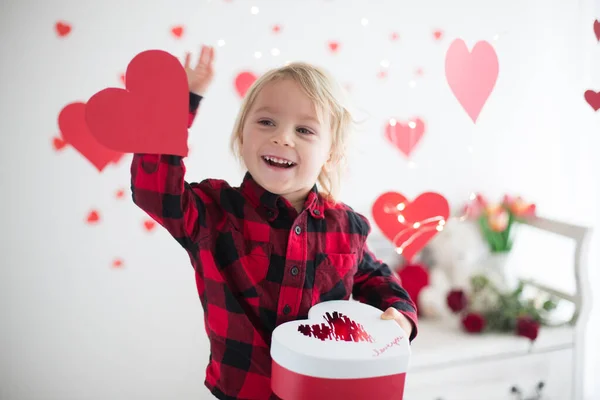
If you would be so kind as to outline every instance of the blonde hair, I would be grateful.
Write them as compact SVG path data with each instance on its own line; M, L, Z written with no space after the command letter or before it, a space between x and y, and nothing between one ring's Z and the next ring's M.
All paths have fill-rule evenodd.
M317 180L320 193L328 200L336 202L339 193L342 173L346 160L346 152L348 137L353 129L353 120L346 101L345 93L339 85L325 70L304 62L295 62L282 67L269 70L253 83L245 95L233 129L230 143L233 154L241 161L242 130L248 114L262 88L269 83L279 80L290 79L299 84L303 91L314 103L320 113L329 113L332 136L331 159L322 168Z

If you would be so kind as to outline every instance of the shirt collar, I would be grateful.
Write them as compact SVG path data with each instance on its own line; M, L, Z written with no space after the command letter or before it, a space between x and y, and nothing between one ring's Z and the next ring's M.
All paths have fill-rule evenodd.
M263 209L266 213L267 219L274 220L277 216L280 208L292 207L292 205L283 197L266 190L255 181L249 172L245 173L240 189L243 195L252 203L254 207ZM314 218L320 219L324 217L324 200L318 191L316 183L308 194L303 208L309 211Z

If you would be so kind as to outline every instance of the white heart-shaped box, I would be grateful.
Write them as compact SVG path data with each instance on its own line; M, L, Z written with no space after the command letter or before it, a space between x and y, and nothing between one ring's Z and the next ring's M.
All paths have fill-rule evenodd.
M357 400L375 398L379 400L393 399L397 400L402 399L405 377L409 364L411 351L407 335L394 320L381 320L382 311L374 307L355 301L337 300L317 304L310 309L307 320L290 321L279 326L273 332L271 345L272 369L272 390L284 400L331 399Z

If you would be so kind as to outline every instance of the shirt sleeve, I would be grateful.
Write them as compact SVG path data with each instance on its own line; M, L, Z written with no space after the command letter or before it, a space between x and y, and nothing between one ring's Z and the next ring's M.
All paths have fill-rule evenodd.
M206 204L210 200L203 189L203 185L210 185L207 181L191 185L185 181L186 168L183 161L183 157L174 155L144 154L134 154L131 166L131 188L133 202L170 233L184 248L189 249L203 237L205 233L203 229L207 226L206 219ZM188 129L192 125L202 97L190 92Z
M417 335L418 327L417 329L418 322L416 305L410 297L405 289L402 288L400 280L392 272L388 265L377 258L370 250L365 242L360 256L358 268L354 278L354 283L352 295L354 299L373 306L383 311L390 307L397 309L402 314L412 323L413 329L410 336L409 341L412 341ZM370 234L370 226L367 220L363 217L367 230Z

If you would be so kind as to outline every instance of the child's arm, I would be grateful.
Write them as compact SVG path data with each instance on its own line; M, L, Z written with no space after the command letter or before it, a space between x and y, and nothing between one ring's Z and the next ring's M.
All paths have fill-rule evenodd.
M207 227L207 220L206 203L210 201L203 192L202 186L209 183L189 184L185 181L185 173L186 169L181 156L148 154L134 154L131 167L131 186L133 202L143 210L152 218L168 230L175 239L186 249L203 236L202 227ZM189 53L186 57L185 65L190 89L189 115L188 128L192 125L203 94L212 79L212 50L203 48L198 65L195 69L189 68Z
M400 280L394 275L388 265L377 258L369 249L365 241L360 257L358 269L354 277L353 298L359 301L373 306L383 311L391 307L397 309L412 324L412 330L409 339L411 341L417 336L417 312L415 304L406 291L402 288ZM370 223L363 217L363 222L365 222L367 231L370 233Z

